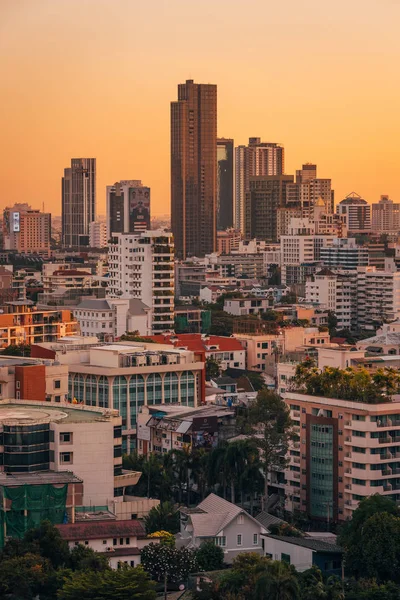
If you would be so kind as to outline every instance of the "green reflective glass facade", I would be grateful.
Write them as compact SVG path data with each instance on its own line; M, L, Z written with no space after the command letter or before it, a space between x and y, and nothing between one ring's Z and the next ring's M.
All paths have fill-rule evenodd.
M4 452L2 456L4 471L9 473L41 471L49 469L50 455L50 435L49 424L39 424L41 425L21 426L4 426L2 435L4 448Z
M333 444L334 430L332 425L322 425L312 423L310 429L310 471L309 475L310 481L310 512L312 517L332 518L333 511L334 491L334 477Z

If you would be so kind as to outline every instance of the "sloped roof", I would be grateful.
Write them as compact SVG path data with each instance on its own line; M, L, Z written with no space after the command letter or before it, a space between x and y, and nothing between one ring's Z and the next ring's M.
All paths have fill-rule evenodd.
M195 537L213 537L227 525L232 521L234 517L243 512L243 509L212 493L199 504L197 508L205 512L203 513L191 514L191 520L193 525Z
M145 529L141 523L137 520L124 520L120 521L115 521L78 522L80 523L56 525L63 539L70 541L74 541L94 539L110 537L138 537L142 538L146 537Z
M103 299L85 299L75 308L79 309L102 310L110 310L110 306L107 300Z
M357 345L368 346L377 346L391 344L396 345L400 344L400 332L389 332L377 335L357 342Z
M149 306L142 302L141 300L137 299L130 299L129 302L129 313L131 316L136 315L141 315L145 314L150 310Z
M266 511L263 511L256 515L255 518L261 525L267 529L272 525L279 525L287 522L271 514Z
M299 538L288 536L279 536L270 534L266 534L265 538L270 538L306 548L316 552L333 553L342 553L343 549L336 545L328 542L310 538Z

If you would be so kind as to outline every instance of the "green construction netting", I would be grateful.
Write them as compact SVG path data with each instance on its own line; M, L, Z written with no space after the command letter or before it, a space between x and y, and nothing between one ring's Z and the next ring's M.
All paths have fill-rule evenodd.
M68 485L66 484L59 488L49 484L41 485L25 485L14 488L4 487L1 489L2 501L0 507L0 547L4 546L4 535L15 538L22 538L27 530L39 526L42 520L49 520L54 524L62 524L65 516ZM5 503L3 499L11 501L11 506L4 511Z

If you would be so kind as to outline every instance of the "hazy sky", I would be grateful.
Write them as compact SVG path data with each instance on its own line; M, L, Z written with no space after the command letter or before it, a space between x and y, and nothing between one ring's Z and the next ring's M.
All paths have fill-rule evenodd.
M354 190L371 202L386 194L400 202L399 154L397 148L400 135L400 34L400 0L0 0L0 208L16 201L26 201L60 215L60 178L71 157L97 157L98 212L105 212L105 186L121 179L140 179L152 189L152 214L169 213L169 102L177 97L176 84L190 78L201 83L218 84L218 134L245 144L249 135L284 144L286 151L286 173L292 173L306 160L318 163L320 177L332 177L337 201Z

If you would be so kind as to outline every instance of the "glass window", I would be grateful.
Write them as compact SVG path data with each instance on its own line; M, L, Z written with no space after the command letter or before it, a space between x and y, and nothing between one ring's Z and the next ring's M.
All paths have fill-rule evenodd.
M99 380L98 381L98 391L99 403L99 407L108 408L109 406L109 388L108 377L104 376L100 376Z
M136 426L137 419L137 415L140 411L140 407L144 405L144 378L140 375L134 375L130 378L129 385L129 403L130 419L131 427Z
M256 533L254 534L253 535L253 545L258 545L258 534Z
M73 462L73 453L69 452L61 452L59 456L59 460L60 464L67 464L65 463L72 464Z
M125 376L118 376L114 378L113 385L113 408L119 411L120 416L122 417L123 425L127 426L126 425L127 417L127 380Z
M237 537L237 545L240 546L242 545L242 534L238 534Z
M87 375L86 380L86 385L85 404L92 406L96 406L97 402L97 377L94 375Z
M162 382L161 377L158 373L154 373L149 375L146 381L147 405L162 404Z
M181 373L180 384L180 392L181 400L182 404L185 404L189 406L194 406L195 398L195 379L194 374L190 371L185 371Z
M215 538L215 544L218 546L225 547L226 545L226 536L219 536Z

